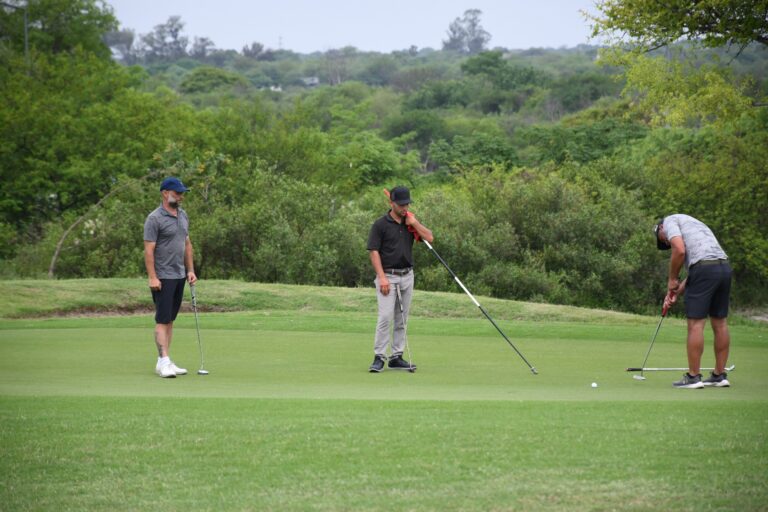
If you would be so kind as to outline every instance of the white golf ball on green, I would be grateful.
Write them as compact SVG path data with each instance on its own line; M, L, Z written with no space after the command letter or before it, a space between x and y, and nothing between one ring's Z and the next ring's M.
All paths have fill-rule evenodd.
M592 388L597 388L598 386L599 385L595 382L594 381L591 385Z

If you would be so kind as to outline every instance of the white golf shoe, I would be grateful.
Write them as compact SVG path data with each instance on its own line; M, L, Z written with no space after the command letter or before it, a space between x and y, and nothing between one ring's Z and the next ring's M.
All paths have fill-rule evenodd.
M157 375L163 378L175 378L177 374L174 369L174 365L170 362L165 364L156 366L156 371Z
M180 368L177 366L171 360L170 365L170 366L175 373L175 375L185 375L188 373L187 370L188 369Z

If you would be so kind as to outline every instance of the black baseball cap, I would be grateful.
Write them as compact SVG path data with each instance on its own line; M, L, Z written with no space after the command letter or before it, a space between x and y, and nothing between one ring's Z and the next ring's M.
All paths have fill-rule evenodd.
M403 186L398 186L393 188L390 192L390 200L396 204L401 205L405 205L411 203L410 193L408 188Z
M160 187L160 191L166 190L170 190L174 191L178 193L183 193L188 191L189 189L183 184L179 178L173 177L166 177L163 181Z
M663 226L664 218L662 218L653 226L653 231L656 238L657 244L657 248L660 250L667 250L671 249L671 245L667 242L662 241L659 237L659 232L662 226Z

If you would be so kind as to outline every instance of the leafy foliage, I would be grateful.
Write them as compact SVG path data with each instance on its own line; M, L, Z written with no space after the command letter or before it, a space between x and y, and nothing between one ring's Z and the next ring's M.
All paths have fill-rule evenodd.
M461 18L457 18L451 23L447 32L448 36L447 40L443 41L443 50L461 52L459 53L476 54L486 49L486 45L491 40L491 35L484 29L480 23L480 18L482 11L475 9L468 9Z
M184 77L179 87L180 91L186 93L210 92L220 87L246 82L240 75L239 75L216 68L207 66L197 68Z
M8 41L14 50L20 53L24 51L25 10L27 15L27 26L29 47L39 52L56 54L70 52L77 48L105 59L111 52L101 38L104 34L117 28L117 21L111 8L100 0L29 0L25 3L17 2L3 2L12 5L17 5L16 9L0 8L0 24L3 34L3 43Z
M744 47L753 41L768 45L768 3L764 0L710 0L695 2L680 0L661 2L650 0L601 0L596 3L597 9L602 12L602 17L594 17L593 35L609 35L616 34L627 35L638 48L646 50L668 45L682 38L711 47L718 47L727 44L735 44Z
M658 126L700 126L704 124L724 125L746 114L751 114L753 99L746 93L750 86L749 80L735 83L728 69L710 64L695 68L690 62L628 53L606 53L606 59L626 67L626 85L622 94L634 100L638 110L648 117L650 124Z

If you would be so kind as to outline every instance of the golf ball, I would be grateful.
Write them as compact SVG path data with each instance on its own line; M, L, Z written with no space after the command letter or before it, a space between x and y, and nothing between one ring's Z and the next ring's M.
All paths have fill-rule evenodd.
M597 388L598 386L599 385L595 382L594 381L591 385L592 388Z

